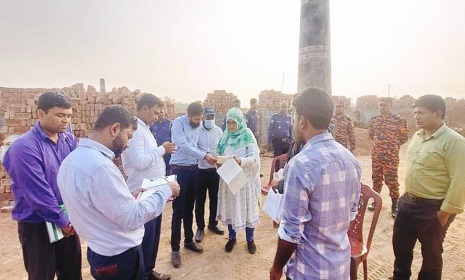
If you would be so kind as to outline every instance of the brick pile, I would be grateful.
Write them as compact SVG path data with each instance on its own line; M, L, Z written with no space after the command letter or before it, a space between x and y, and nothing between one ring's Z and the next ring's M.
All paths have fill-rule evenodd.
M280 91L270 90L263 90L259 95L258 106L260 111L264 111L268 110L273 111L279 111L280 107L280 104L283 100L287 102L289 107L291 106L291 102L293 97L294 97L294 94L285 94Z
M332 95L334 96L331 96L334 103L340 103L344 104L344 108L350 108L351 103L351 99L347 97L343 96L338 96Z
M214 92L212 93L207 93L207 96L203 104L205 106L211 106L215 108L215 112L220 113L226 113L232 106L233 101L238 98L237 97L237 96L231 93L227 93L226 90L214 90Z
M367 96L362 96L356 99L356 108L359 109L374 109L378 108L379 99L377 95L365 95Z
M379 108L379 97L376 95L366 95L358 98L357 99L356 104L356 108L359 109L375 109ZM411 109L414 101L416 99L409 95L403 95L402 97L398 98L392 98L392 108L395 109Z
M89 85L85 91L84 85L80 83L70 87L49 89L41 88L27 88L25 89L0 87L0 146L8 136L16 134L20 135L26 132L37 122L36 103L40 95L45 92L52 91L61 91L68 97L71 103L73 111L72 124L73 133L78 137L88 137L95 122L100 113L109 105L118 104L129 110L131 113L135 113L136 108L136 104L142 94L140 90L130 91L127 87L113 88L111 92L103 93L98 92L93 86ZM10 187L11 181L4 169L0 164L0 202L7 204L13 200ZM174 101L165 98L165 112L170 116L174 116ZM121 163L116 161L117 166L120 167Z

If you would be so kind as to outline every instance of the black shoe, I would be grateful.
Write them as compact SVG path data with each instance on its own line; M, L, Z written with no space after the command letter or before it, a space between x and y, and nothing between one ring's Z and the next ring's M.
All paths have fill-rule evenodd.
M370 211L374 211L376 207L376 205L374 201L372 204L368 206L368 210Z
M208 229L214 232L215 234L224 235L224 230L220 227L222 226L217 225L213 226L210 226L209 224Z
M247 241L248 250L250 254L255 254L256 250L256 246L254 242L254 240L250 241Z
M195 240L197 243L201 243L202 239L203 241L204 234L204 230L202 229L197 229L196 235L195 236Z
M194 242L189 242L191 243L184 243L184 247L189 250L199 253L203 252L203 247Z
M398 211L398 199L391 199L392 201L391 209L392 217L395 219L397 217Z
M171 259L173 267L178 268L181 266L181 259L180 252L178 251L172 251Z
M225 251L229 253L230 252L231 252L236 244L236 240L235 238L233 239L229 239L225 246Z

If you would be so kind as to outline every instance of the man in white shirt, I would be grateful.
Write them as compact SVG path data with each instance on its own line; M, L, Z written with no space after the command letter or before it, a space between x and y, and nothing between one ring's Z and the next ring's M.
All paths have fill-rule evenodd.
M160 110L163 106L163 102L158 98L151 94L144 94L137 103L137 110L136 117L138 125L138 129L134 132L132 137L129 141L129 146L121 155L124 171L128 178L127 183L131 192L140 187L144 178L151 179L161 178L165 177L165 162L163 156L174 152L175 148L174 143L166 142L158 146L156 140L150 130L150 126L157 120ZM158 251L160 237L162 220L161 213L157 218L150 221L144 225L145 231L142 243L142 248L144 259L145 275L144 280L166 280L172 277L168 274L162 274L154 270Z
M160 187L156 192L139 202L135 198L141 190L131 193L121 172L113 162L113 158L120 155L128 146L128 142L137 126L135 118L126 110L120 106L109 106L100 114L88 139L81 139L77 148L65 158L59 170L57 180L59 188L71 222L78 233L88 244L87 257L91 270L92 276L96 279L143 279L144 266L141 245L144 234L144 224L160 215L168 199L172 196L179 196L180 186L175 182Z
M217 234L223 235L224 231L216 220L219 180L219 176L216 170L216 166L207 162L205 159L198 161L198 167L199 181L196 187L196 193L195 212L197 227L197 231L195 237L196 242L199 243L203 240L205 224L204 218L206 194L208 189L209 199L209 211L210 209L208 229ZM200 128L198 144L199 148L207 153L214 155L218 155L217 146L219 141L223 134L223 130L215 124L215 115L213 107L204 107L203 122Z

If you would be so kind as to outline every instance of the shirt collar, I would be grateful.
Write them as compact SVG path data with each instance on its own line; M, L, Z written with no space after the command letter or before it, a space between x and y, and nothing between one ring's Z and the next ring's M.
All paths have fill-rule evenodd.
M447 125L444 123L443 123L440 128L439 128L427 139L433 138L437 138L447 129ZM418 133L417 131L417 135L424 137L425 133L424 129L421 129Z
M138 122L138 126L142 126L148 128L150 128L150 126L146 124L143 120L136 116L137 122Z
M310 146L320 142L329 141L327 140L332 140L334 139L331 133L327 132L325 132L320 134L319 134L312 137L305 145L303 149L307 147L308 146Z
M41 126L39 122L38 122L34 125L33 130L37 133L38 133L42 141L44 141L47 139L51 140L50 139L46 134ZM59 132L58 135L58 141L66 139L67 135L66 136L66 132Z
M94 140L90 139L81 139L78 145L81 146L89 148L94 149L102 153L102 154L110 159L113 159L115 156L114 152L104 145Z

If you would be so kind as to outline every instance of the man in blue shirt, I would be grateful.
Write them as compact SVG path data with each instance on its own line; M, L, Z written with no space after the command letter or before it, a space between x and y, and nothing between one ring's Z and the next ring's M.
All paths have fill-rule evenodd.
M150 128L150 129L156 140L158 145L161 145L166 142L171 142L171 121L166 117L165 112L163 108L160 108L158 119L158 120L153 123ZM165 166L166 170L166 175L170 175L171 170L169 162L171 158L171 153L168 153L164 155Z
M184 242L184 247L189 250L200 253L203 252L203 247L193 241L194 235L192 227L193 219L193 212L196 195L195 190L198 179L198 162L204 159L211 164L216 163L216 159L206 152L198 148L198 144L200 129L203 117L203 105L199 102L192 102L187 109L187 114L179 117L174 120L172 124L172 141L176 147L176 151L172 155L170 162L171 166L171 173L176 175L181 190L178 198L173 201L173 209L171 231L172 265L177 269L181 266L180 246L181 234L181 223L183 224L185 237Z
M291 116L287 113L288 109L288 104L284 100L280 105L280 112L272 115L268 129L268 144L272 144L274 151L274 157L284 154L288 152L291 143L292 133L292 123Z
M38 121L33 128L16 140L11 146L5 155L3 164L12 179L12 190L14 194L15 204L12 213L12 218L18 221L18 230L25 266L29 279L54 279L55 273L59 279L81 279L81 250L80 241L74 230L63 207L63 201L57 183L57 174L61 163L68 154L76 148L77 140L73 134L66 131L70 122L72 114L71 104L62 93L48 92L40 96L37 105L37 111ZM46 222L52 223L63 230L65 237L53 243L50 242L46 226Z
M252 131L255 136L258 144L259 142L259 119L258 106L257 99L253 98L250 101L250 109L245 115L247 122L247 127Z
M288 279L349 279L350 275L351 254L349 241L347 233L350 223L357 213L360 190L361 167L351 152L335 141L328 130L333 110L333 104L331 98L322 90L315 88L310 88L299 95L293 100L294 111L293 116L295 137L297 141L305 144L301 152L294 156L286 166L285 174L283 214L278 232L278 246L274 262L270 272L270 280L281 279L283 268L286 264L286 274Z

